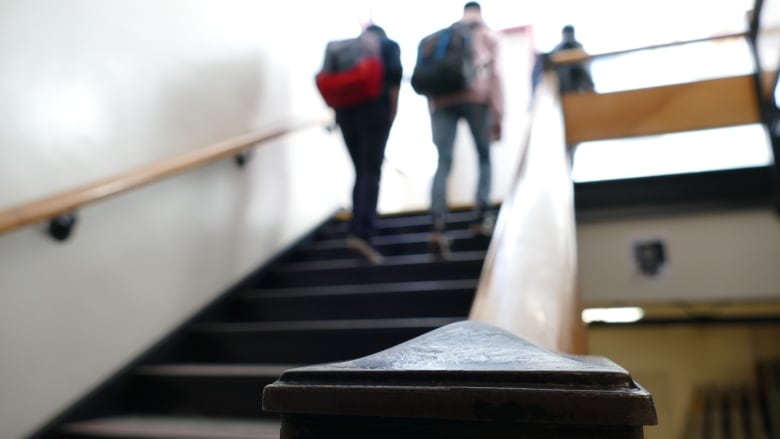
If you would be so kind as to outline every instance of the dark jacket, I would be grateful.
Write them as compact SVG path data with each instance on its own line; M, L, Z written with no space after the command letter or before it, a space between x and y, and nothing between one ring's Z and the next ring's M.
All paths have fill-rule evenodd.
M591 76L589 67L587 63L573 63L558 66L557 69L560 91L562 92L579 91L592 91L594 87L594 83ZM583 45L579 42L575 40L573 41L563 41L554 48L552 53L566 50L577 49L583 49Z
M386 37L380 37L381 51L382 60L384 65L384 86L383 99L389 99L389 90L394 87L399 87L402 81L403 71L400 54L400 47L396 42Z

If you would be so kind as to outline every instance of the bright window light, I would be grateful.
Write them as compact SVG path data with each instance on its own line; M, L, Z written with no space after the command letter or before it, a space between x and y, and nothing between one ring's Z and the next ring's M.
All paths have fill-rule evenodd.
M582 311L582 321L587 324L596 322L613 323L630 323L640 321L644 316L644 309L637 307L617 307L613 308L589 308Z
M576 150L572 177L575 182L583 182L712 171L728 169L767 166L773 163L771 147L765 129L759 123L741 126L704 130L627 139L620 139L581 143Z

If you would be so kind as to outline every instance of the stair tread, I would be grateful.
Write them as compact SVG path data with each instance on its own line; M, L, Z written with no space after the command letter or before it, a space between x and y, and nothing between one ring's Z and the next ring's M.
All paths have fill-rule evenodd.
M396 266L401 266L416 265L430 263L444 263L477 261L482 262L486 256L486 251L473 251L457 252L456 250L448 260L444 261L437 255L428 253L424 254L420 254L399 256L388 256L384 258L384 262L379 265L373 265L356 255L355 258L326 260L303 262L291 262L275 268L273 271L278 272L319 270L329 270L359 268L363 267L386 268Z
M424 243L428 241L431 232L421 232L417 233L410 233L391 235L381 235L375 236L370 239L371 244L380 247L384 245L410 244L413 243ZM317 250L339 248L346 248L345 242L345 238L330 238L312 242L302 247L303 251ZM470 230L453 230L447 232L448 237L453 240L457 240L474 238L474 233Z
M376 226L378 229L387 228L396 228L426 225L431 225L432 221L430 213L419 213L419 214L392 216L379 216L376 221ZM447 223L467 222L474 219L474 213L470 210L465 210L461 211L455 211L447 213ZM338 223L346 225L349 220L339 220Z
M143 366L136 368L136 374L148 376L200 377L278 377L286 370L301 366L293 364L284 365L260 364L160 364Z
M217 332L252 332L275 331L301 331L354 330L387 329L430 327L439 327L457 321L463 320L463 317L434 317L430 318L407 318L373 319L331 320L312 320L265 322L223 322L203 323L194 325L192 329L196 331Z
M241 297L250 299L306 297L325 296L339 296L361 294L373 294L418 292L423 293L451 289L475 289L479 282L475 279L460 279L454 280L415 281L367 284L350 284L330 286L306 287L274 288L255 289L247 290L241 294Z
M279 438L281 425L276 417L259 419L259 389L275 380L286 371L304 365L361 357L398 344L433 329L465 319L470 296L478 287L478 274L487 253L488 239L474 235L469 226L475 216L469 209L448 214L448 236L453 243L452 259L444 260L426 246L430 238L431 218L427 213L377 218L377 235L370 241L385 255L383 264L374 266L346 246L347 221L336 220L323 225L295 249L277 259L244 285L251 286L230 297L232 315L222 310L212 315L231 319L188 324L182 335L182 342L169 352L152 357L172 362L141 365L131 370L134 387L123 407L134 407L123 413L102 417L94 413L117 413L96 405L88 410L96 418L58 424L59 433L81 437L140 439L246 439ZM299 312L295 298L302 298L308 309ZM339 306L345 311L333 312Z
M228 419L221 418L167 417L129 415L103 418L69 424L64 427L65 432L78 434L107 437L159 438L172 439L251 439L278 438L280 431L280 421L270 420Z

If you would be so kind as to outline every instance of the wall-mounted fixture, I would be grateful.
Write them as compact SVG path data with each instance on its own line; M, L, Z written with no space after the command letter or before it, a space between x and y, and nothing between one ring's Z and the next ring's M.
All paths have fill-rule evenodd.
M48 227L48 234L57 241L64 241L69 238L77 222L77 217L75 212L69 212L61 215L51 220Z
M661 273L667 261L667 252L665 242L659 239L647 240L634 243L633 250L634 259L639 273L644 276L649 277L658 277Z

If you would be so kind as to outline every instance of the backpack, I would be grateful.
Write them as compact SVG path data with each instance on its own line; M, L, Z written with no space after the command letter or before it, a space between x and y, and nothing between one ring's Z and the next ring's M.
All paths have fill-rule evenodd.
M411 80L412 88L419 94L429 96L445 95L465 90L469 87L476 74L476 69L474 63L472 30L468 24L456 23L448 27L427 36L420 41L418 48L418 56Z
M376 99L382 95L384 83L384 68L382 63L380 42L377 36L370 32L365 32L358 37L350 39L329 42L326 47L323 65L320 71L316 76L316 85L327 105L333 108L339 108L361 104Z

